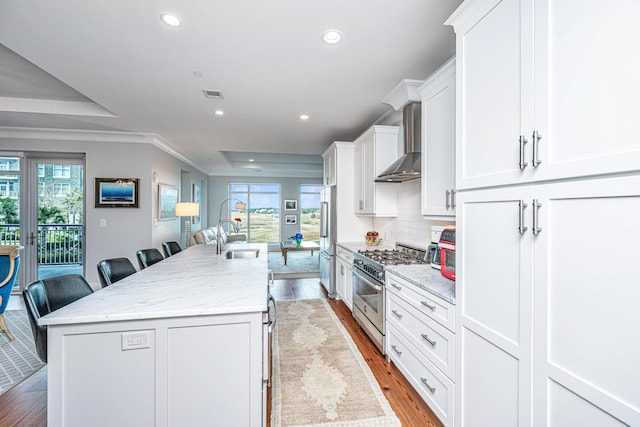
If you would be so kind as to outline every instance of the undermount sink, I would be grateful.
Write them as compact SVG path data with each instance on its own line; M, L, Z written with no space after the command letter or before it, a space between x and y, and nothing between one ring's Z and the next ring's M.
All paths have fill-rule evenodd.
M224 257L227 259L249 259L258 258L259 253L260 249L236 249L234 250L230 250L225 253Z

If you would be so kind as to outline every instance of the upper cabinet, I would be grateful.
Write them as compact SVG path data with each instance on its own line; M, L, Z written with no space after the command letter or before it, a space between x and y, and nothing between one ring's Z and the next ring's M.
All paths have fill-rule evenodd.
M456 186L458 190L474 188L640 170L640 136L633 128L640 111L637 98L640 88L637 77L640 73L640 57L634 53L640 34L636 21L640 13L640 2L607 2L571 0L487 0L466 3L446 22L454 26L457 36L456 56L457 64L457 143Z
M334 143L328 150L327 150L322 154L323 160L323 186L331 186L336 185L336 151L337 149Z
M455 74L455 59L451 59L425 81L419 90L422 100L422 185L422 214L430 219L441 220L455 220Z
M356 140L354 151L354 210L357 215L378 216L392 217L397 215L397 183L376 183L374 179L398 158L398 140L399 126L376 126L370 128Z

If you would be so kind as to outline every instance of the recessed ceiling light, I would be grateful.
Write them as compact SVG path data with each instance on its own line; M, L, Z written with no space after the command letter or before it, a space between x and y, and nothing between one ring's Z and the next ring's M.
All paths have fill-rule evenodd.
M218 116L222 116L224 115L224 111L222 110L215 110L214 114Z
M177 27L181 26L181 21L180 17L174 14L170 13L165 13L161 14L160 19L167 25L173 27Z
M327 44L331 45L336 44L340 42L342 38L342 34L340 31L336 30L327 30L322 36L322 41Z
M305 114L303 114L299 116L299 119L302 120L309 120L310 116Z
M254 162L254 159L251 158L247 160L250 162Z

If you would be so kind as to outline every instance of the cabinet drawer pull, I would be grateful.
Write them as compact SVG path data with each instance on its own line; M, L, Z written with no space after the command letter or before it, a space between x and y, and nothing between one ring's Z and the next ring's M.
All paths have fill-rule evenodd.
M390 283L392 287L398 290L401 290L402 288L403 287L399 286L396 284L392 282Z
M520 234L524 234L527 231L528 227L524 226L524 210L527 206L527 205L523 200L519 200L518 204L519 212L519 225L518 229Z
M422 378L422 377L420 378L422 382L427 388L431 393L435 393L436 389L435 387L430 386L426 378Z
M455 209L456 207L456 191L452 189L451 192L451 209Z
M445 191L446 209L448 210L450 207L450 203L449 201L450 191L448 190Z
M542 137L538 131L534 131L532 136L533 142L533 147L532 164L534 167L538 167L542 162L539 158L538 147L539 149L539 142Z
M421 334L422 338L428 342L431 346L435 347L436 345L436 341L430 340L427 334Z
M391 347L398 355L399 357L402 353L402 352L398 350L396 345L391 345Z
M433 311L435 311L437 306L431 305L426 301L421 301L421 304L425 306Z
M398 317L400 319L402 319L403 315L398 313L396 310L392 310L392 313Z
M525 160L525 154L524 145L528 142L525 136L521 135L519 138L519 166L520 170L524 170L524 169L528 164Z
M542 228L538 227L539 223L538 211L541 206L541 203L536 199L534 199L533 202L533 230L532 230L534 235L538 235L542 230Z

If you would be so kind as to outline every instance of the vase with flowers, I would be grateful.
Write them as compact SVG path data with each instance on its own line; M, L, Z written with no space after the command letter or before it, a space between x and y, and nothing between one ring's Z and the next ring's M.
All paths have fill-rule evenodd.
M236 224L236 229L238 233L241 230L242 226L242 219L238 217L236 218L234 218L234 220Z

